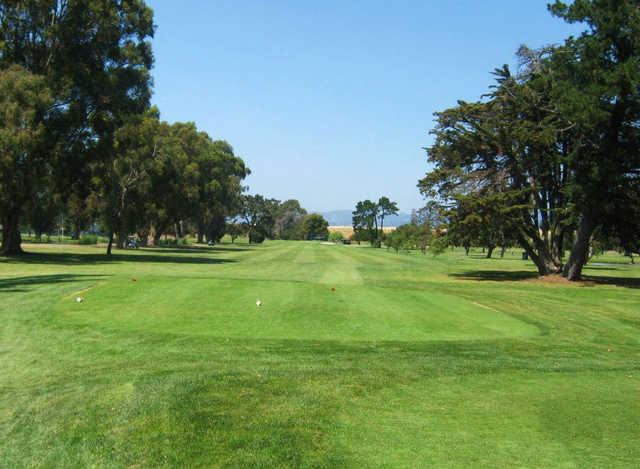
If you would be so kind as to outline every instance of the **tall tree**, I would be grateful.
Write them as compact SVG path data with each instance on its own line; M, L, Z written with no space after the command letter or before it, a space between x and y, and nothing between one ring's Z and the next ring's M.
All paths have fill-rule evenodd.
M101 214L109 233L109 241L106 254L111 255L114 235L117 236L118 247L122 248L129 233L135 230L135 226L143 216L145 194L149 192L150 182L148 171L154 160L160 157L157 137L159 121L157 109L153 108L144 115L130 116L125 124L115 133L111 159L99 163L100 167L96 173L102 175L93 177L95 190L91 198L94 206Z
M565 120L573 125L576 142L571 165L576 177L572 192L578 220L576 240L562 274L572 280L580 278L582 269L587 260L591 236L605 219L622 219L614 214L625 208L607 201L624 200L624 195L640 176L640 86L640 9L636 0L601 1L597 0L575 0L571 5L558 1L549 7L551 13L571 23L585 23L589 28L579 36L567 39L564 45L553 57L552 68L564 78L557 89L556 100L559 109Z
M243 202L240 216L244 221L248 234L250 243L260 243L267 237L271 237L275 221L274 216L280 201L273 199L267 199L259 193L255 195L247 195L243 196Z
M38 240L41 238L42 234L51 232L56 226L62 211L55 194L52 194L49 186L45 186L41 189L32 193L32 199L26 203L26 219Z
M58 191L63 192L70 188L78 168L85 167L90 160L108 159L113 135L127 115L141 112L148 107L150 95L150 70L153 60L150 43L146 40L153 36L152 12L142 0L131 0L119 2L102 2L87 0L30 0L0 2L0 69L6 69L15 63L32 73L43 77L43 84L50 89L53 103L42 123L49 148L37 156L49 168L47 179L35 181L30 187L40 187L44 184L55 183ZM14 232L7 237L12 252L20 251L13 245L20 235ZM17 230L18 210L7 225L10 230ZM18 192L8 195L16 200L20 199Z
M384 220L386 216L391 215L397 215L398 211L397 203L390 201L390 199L384 196L379 199L378 204L378 216L380 220L380 230L384 233Z
M0 70L0 218L3 228L3 235L0 253L4 255L18 254L22 252L19 222L24 206L31 201L37 204L37 193L44 193L48 198L50 190L36 189L49 178L50 170L47 164L46 153L48 149L45 124L52 101L51 95L44 77L35 75L19 66L12 66L5 70Z
M352 222L354 233L358 239L363 239L363 235L374 245L378 245L378 219L379 205L368 199L363 201L359 201L356 205L355 209L352 213Z
M278 239L301 239L302 235L301 230L301 226L305 216L307 215L307 211L301 206L298 200L292 199L283 202L279 205L275 219L274 234Z
M567 156L571 141L570 126L560 117L552 100L553 75L544 71L523 76L513 76L506 66L496 71L497 81L489 100L473 103L459 102L457 106L437 114L437 126L432 132L436 137L435 144L427 149L429 159L436 168L418 183L425 196L438 197L451 210L464 197L486 200L482 204L487 208L497 196L505 215L518 217L517 229L514 235L533 260L541 275L561 272L565 241L572 228L573 217L567 191L571 175ZM466 219L458 216L449 222L457 222Z
M206 133L202 133L205 144L202 152L198 154L199 178L199 185L200 189L197 215L198 233L198 240L202 243L202 237L205 233L208 241L216 242L224 235L226 219L237 214L238 199L244 189L241 182L250 172L242 159L234 154L232 146L225 141L212 141Z

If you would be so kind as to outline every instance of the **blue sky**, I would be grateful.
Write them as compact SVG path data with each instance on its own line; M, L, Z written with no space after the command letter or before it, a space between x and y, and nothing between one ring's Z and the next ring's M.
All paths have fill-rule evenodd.
M533 47L559 42L582 29L552 17L546 10L546 1L330 1L243 1L147 0L154 10L157 29L153 44L155 58L153 103L159 106L163 121L193 121L215 139L228 140L254 173L246 180L251 192L279 199L297 198L307 210L351 209L357 201L387 195L405 212L424 204L415 185L428 168L423 148L433 141L428 133L433 126L433 113L455 105L457 99L477 100L492 82L491 71L505 63L515 64L515 51L522 42Z

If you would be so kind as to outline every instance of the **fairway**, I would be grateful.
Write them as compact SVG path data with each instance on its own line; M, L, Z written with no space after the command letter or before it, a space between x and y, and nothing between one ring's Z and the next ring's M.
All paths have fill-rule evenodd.
M371 261L359 255L360 249L314 244L282 243L255 257L256 272L247 271L248 266L232 262L218 266L212 276L174 276L169 269L165 275L140 273L135 282L128 278L117 278L97 283L89 289L69 295L74 300L80 293L85 301L79 304L65 297L56 304L55 313L81 322L146 331L191 334L204 334L221 337L268 339L414 341L530 336L538 332L536 327L464 298L439 292L437 288L414 290L394 286L384 287L367 285L359 271L371 265ZM402 258L388 257L393 262L380 268L400 270ZM257 299L263 303L261 307L256 306ZM274 276L282 279L268 280Z
M110 259L96 247L28 246L28 256L0 259L0 467L110 467L413 468L417 467L630 468L640 459L640 269L611 254L585 270L587 282L574 284L537 281L533 264L519 260L520 252L507 252L504 259L482 259L480 253L449 252L439 258L362 247L303 242L270 242L258 246L224 244L211 248L118 250Z

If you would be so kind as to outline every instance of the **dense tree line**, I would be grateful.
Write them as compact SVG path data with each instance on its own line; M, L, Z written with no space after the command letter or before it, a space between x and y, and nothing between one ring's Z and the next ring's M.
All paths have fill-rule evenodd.
M228 225L227 230L233 241L239 236L246 235L251 243L261 243L266 239L299 240L328 236L327 221L321 216L314 213L310 214L300 205L299 201L292 199L282 202L278 200L266 198L260 194L252 195L247 195L240 196L240 209L236 220Z
M434 169L418 183L422 192L440 202L449 224L446 235L452 243L479 242L492 246L517 242L529 255L542 275L560 273L571 280L579 279L593 242L600 236L616 239L629 249L636 249L639 235L637 213L639 204L640 142L640 10L636 1L614 1L576 0L570 5L557 1L549 6L551 13L570 22L585 22L588 29L578 37L570 37L561 45L534 51L524 46L517 52L521 62L520 72L513 74L507 65L495 71L496 82L483 100L471 103L459 101L457 106L436 114L435 143L426 150Z
M141 0L118 2L97 2L85 0L32 0L24 2L0 1L0 222L3 226L1 253L16 254L21 252L20 224L29 224L37 234L49 231L59 213L64 213L75 238L94 221L99 220L109 235L109 254L114 237L121 247L129 234L136 233L145 241L149 236L157 242L162 234L170 231L177 236L183 236L185 224L194 227L199 239L217 240L224 234L226 218L239 213L241 206L242 181L250 172L227 142L213 140L192 123L169 124L160 121L158 109L150 108L152 53L150 42L154 31L152 10Z

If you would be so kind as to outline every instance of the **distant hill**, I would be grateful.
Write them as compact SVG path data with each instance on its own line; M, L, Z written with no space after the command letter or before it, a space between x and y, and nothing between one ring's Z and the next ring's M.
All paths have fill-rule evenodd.
M352 226L352 210L333 210L335 211L320 212L316 212L323 216L328 221L330 226ZM410 222L410 214L404 213L399 213L398 215L385 217L384 224L385 226L396 227Z

